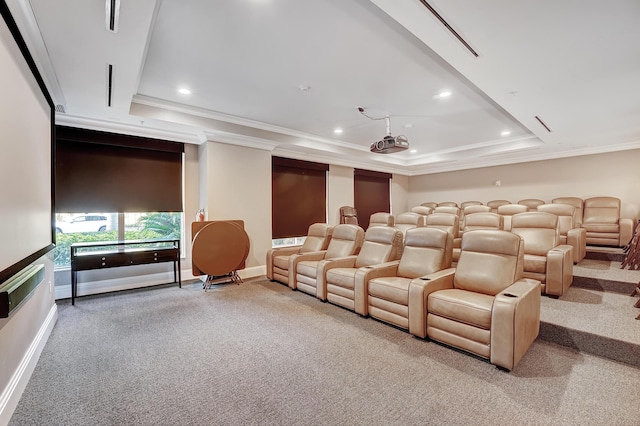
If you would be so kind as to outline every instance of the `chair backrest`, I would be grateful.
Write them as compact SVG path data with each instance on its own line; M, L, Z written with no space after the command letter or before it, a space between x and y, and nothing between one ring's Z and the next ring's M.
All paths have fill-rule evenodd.
M315 223L310 226L308 230L307 236L299 252L302 253L312 252L326 250L332 235L333 227L323 223Z
M459 216L460 216L460 213L461 209L455 206L440 206L440 205L434 209L432 213L446 213L455 214Z
M453 238L451 234L441 229L435 228L422 227L407 230L404 242L404 249L399 263L397 275L406 278L415 278L445 269L450 267L452 260Z
M432 213L433 211L433 209L429 207L423 206L414 206L416 207L412 207L410 211L421 215L426 216Z
M430 207L432 209L436 209L434 208L438 206L438 203L434 202L425 202L420 204L422 205L420 206Z
M454 287L466 290L494 296L515 282L523 277L524 255L524 245L520 237L510 232L498 230L474 230L465 233L462 238L460 255L454 277Z
M518 201L517 204L519 204L527 206L529 212L530 211L536 211L537 206L544 204L545 204L545 201L540 199L535 199L529 198L531 199L523 199Z
M463 208L463 212L465 216L469 214L477 213L482 212L491 212L491 208L489 206L481 205L470 205Z
M364 238L364 231L360 226L352 224L338 224L333 229L332 236L325 254L325 259L330 259L348 256L358 253L362 245Z
M568 204L553 203L551 204L544 204L537 207L537 211L550 213L558 216L558 231L560 235L566 237L568 233L571 229L575 228L574 221L574 215L575 207Z
M376 226L394 226L394 216L389 213L383 212L374 213L370 216L369 227Z
M497 209L497 213L504 217L504 222L504 227L503 225L504 230L510 231L512 226L511 221L511 217L516 214L526 212L528 211L528 207L520 204L506 204L498 207Z
M486 212L480 212L478 213L473 213L465 216L465 221L464 232L480 229L488 229L503 230L503 217L496 213Z
M621 204L620 199L613 197L595 197L584 200L583 224L593 224L598 223L617 224L620 218L620 208Z
M511 202L507 200L490 200L492 201L488 201L486 205L490 207L492 212L497 212L498 207L502 205L512 204L511 203Z
M464 210L465 207L470 206L482 206L483 204L482 202L478 201L465 201L460 204L460 208Z
M350 206L344 206L340 208L340 224L353 224L357 225L358 223L357 212L355 208Z
M414 212L405 212L397 215L394 226L398 229L404 234L406 230L417 227L424 227L426 223L426 217L429 216L424 216Z
M392 227L387 227L375 226L367 229L361 249L356 259L355 264L356 268L378 264L399 259L401 254L403 241L403 235L401 231Z
M574 215L574 221L575 227L581 227L583 220L583 206L584 202L581 198L573 197L561 197L552 199L552 203L567 204L571 205L575 208Z
M452 234L453 238L457 238L459 234L459 216L455 214L451 213L447 213L437 212L430 215L426 217L426 227L433 227L442 229Z
M455 202L447 201L449 202L439 202L437 205L437 207L458 207L458 204Z
M511 232L523 238L525 243L525 254L542 256L546 256L548 252L559 244L559 234L557 226L558 218L555 214L544 212L526 212L514 215L511 219Z

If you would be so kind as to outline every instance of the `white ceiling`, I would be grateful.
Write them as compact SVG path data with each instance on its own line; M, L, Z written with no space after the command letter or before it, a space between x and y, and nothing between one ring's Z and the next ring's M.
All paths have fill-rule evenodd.
M640 148L640 7L638 0L542 0L533 2L498 0L426 0L480 56L474 57L419 0L122 0L118 33L105 29L105 0L7 0L43 73L56 104L66 111L57 115L57 123L197 143L216 141L272 150L274 154L410 175L636 148ZM357 111L360 105L375 117L391 116L391 134L406 134L415 153L370 154L369 145L386 135L385 121L371 121ZM112 106L107 108L107 65L113 65ZM179 87L189 87L191 95L178 94ZM452 92L448 98L437 98L442 91ZM536 116L550 128L547 132Z

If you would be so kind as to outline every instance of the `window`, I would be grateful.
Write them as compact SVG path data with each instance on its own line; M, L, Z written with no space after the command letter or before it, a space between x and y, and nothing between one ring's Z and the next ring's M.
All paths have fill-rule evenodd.
M183 186L183 159L184 145L180 143L81 129L57 126L55 148L55 226L56 236L55 267L68 267L70 260L70 245L76 242L109 242L148 239L182 239L184 232L182 208Z
M368 227L371 214L378 212L390 212L390 184L391 174L358 169L354 169L354 206L357 211L359 224L366 230Z
M272 157L272 236L273 240L306 236L309 226L314 223L326 223L326 176L329 166L325 164L276 157Z
M56 246L54 250L54 262L56 268L70 267L70 245L79 242L110 242L155 239L183 239L183 213L153 212L139 213L56 213ZM181 242L181 248L185 244Z

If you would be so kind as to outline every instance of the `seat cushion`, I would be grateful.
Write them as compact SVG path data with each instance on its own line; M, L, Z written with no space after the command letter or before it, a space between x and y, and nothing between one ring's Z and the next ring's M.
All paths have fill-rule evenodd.
M301 275L309 277L313 277L315 280L316 274L317 266L319 262L317 261L302 261L297 264L296 272Z
M492 308L494 297L492 296L458 289L448 289L434 292L429 295L428 300L428 312L436 315L484 329L490 330Z
M411 279L399 277L383 277L375 279L369 281L369 295L373 297L386 300L398 304L408 306L409 283L411 282Z
M524 271L530 272L534 272L544 274L546 273L546 263L547 259L546 256L542 256L525 254L524 259Z
M290 256L275 256L273 259L273 266L279 268L283 270L288 270Z
M332 268L327 271L326 278L326 282L333 285L349 289L353 289L355 284L355 276L357 269L355 268Z

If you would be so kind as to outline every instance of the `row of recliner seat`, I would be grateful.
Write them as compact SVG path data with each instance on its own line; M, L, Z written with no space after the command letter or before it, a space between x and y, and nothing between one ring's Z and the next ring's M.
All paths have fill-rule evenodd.
M512 216L484 211L465 215L464 226L461 232L459 226L459 208L446 206L436 207L432 213L424 216L411 212L398 215L406 223L405 217L412 217L414 221L410 227L436 227L453 234L453 250L452 259L455 266L460 254L462 236L468 231L480 229L489 229L510 231L520 236L524 241L525 259L524 276L541 281L543 293L555 297L560 297L565 293L573 281L573 264L583 259L586 252L585 229L571 229L571 216L560 216L558 210L564 208L573 209L570 205L557 204L549 205L550 209L544 212L534 211L530 212L522 211ZM371 216L370 226L393 226L394 217L387 213L377 213ZM468 206L465 210L485 208L487 206ZM408 229L403 226L394 225L404 233ZM563 224L562 219L567 219L569 224ZM506 205L499 208L508 208L513 205Z
M575 228L584 228L586 232L586 244L591 245L624 247L629 243L633 235L634 227L634 219L621 217L621 200L615 197L601 196L584 199L576 197L564 197L554 198L549 204L566 204L574 207L573 219ZM509 205L513 206L518 205L525 206L527 211L540 211L539 207L547 204L544 200L531 198L519 200L516 204L506 200L492 200L486 203L491 212L498 213L501 206ZM469 206L484 205L479 201L466 201L459 205L455 202L423 202L420 207L426 207L432 209L445 206L459 207L463 210ZM521 213L512 207L510 209L515 212Z
M334 226L313 223L303 246L271 249L267 255L267 277L318 298L351 310L363 316L370 316L406 330L417 337L433 339L475 354L506 370L514 368L539 333L541 282L525 276L525 244L520 235L502 230L481 229L465 232L461 239L459 259L455 268L451 268L454 242L453 234L437 227L416 227L403 232L391 226L370 226L366 232L358 225L342 224Z

